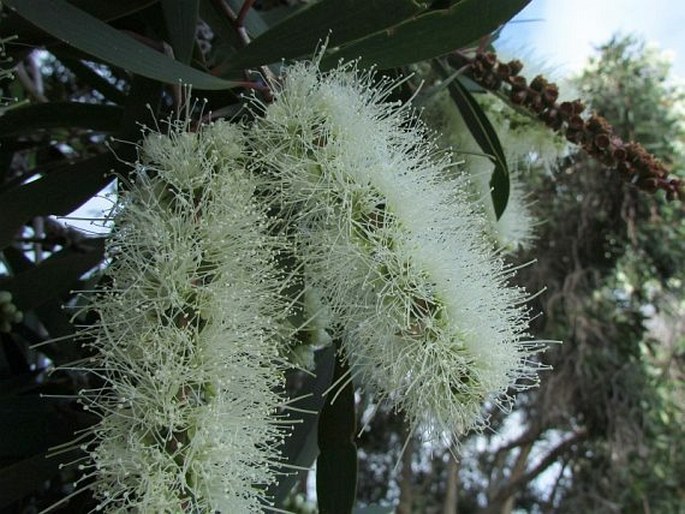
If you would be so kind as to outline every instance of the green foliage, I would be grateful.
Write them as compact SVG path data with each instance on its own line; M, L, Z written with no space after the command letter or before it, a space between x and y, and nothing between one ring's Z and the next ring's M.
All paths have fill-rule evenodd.
M236 83L220 79L187 66L154 50L130 37L126 36L98 19L62 0L51 0L43 5L41 9L36 9L32 2L21 0L11 0L5 3L20 15L35 25L71 46L103 61L149 78L172 84L188 84L201 89L225 89L237 86ZM179 27L174 24L169 27L170 32L175 29L174 35L178 34ZM179 46L179 50L184 54L189 53L185 47ZM173 16L166 16L171 23L178 19Z
M317 461L317 495L321 514L342 514L353 510L356 498L357 466L356 446L354 440L356 433L356 419L354 401L354 386L348 378L350 370L347 362L341 355L336 360L333 378L334 386L326 397L325 404L321 410L318 428L318 444L320 451Z
M394 1L324 0L295 13L256 40L227 63L228 70L275 62L279 59L301 57L310 54L314 46L329 37L329 56L324 59L324 65L333 66L340 60L360 59L365 68L375 64L382 69L400 66L437 56L472 43L482 36L491 32L523 8L530 0L485 1L481 0L466 0L439 7L411 0Z

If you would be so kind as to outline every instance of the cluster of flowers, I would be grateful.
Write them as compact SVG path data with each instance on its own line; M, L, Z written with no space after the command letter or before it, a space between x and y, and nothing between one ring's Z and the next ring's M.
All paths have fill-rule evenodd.
M84 471L93 476L100 509L110 512L259 512L268 502L264 487L275 481L276 446L287 433L280 413L288 401L274 392L282 390L284 346L292 334L287 321L299 301L312 327L303 327L320 340L335 337L350 362L353 375L368 390L392 402L424 437L449 437L485 423L481 413L484 401L506 406L509 390L536 384L538 366L531 357L541 344L527 341L526 292L508 283L512 274L484 234L484 220L446 154L439 152L409 108L387 100L395 85L346 64L322 74L316 62L295 64L274 88L272 104L251 103L256 118L249 126L219 121L190 131L187 120L171 121L167 133L147 132L132 183L126 187L115 213L116 228L107 246L113 262L106 272L110 283L93 301L101 319L93 333L98 356L90 369L102 379L104 387L81 394L86 407L101 414ZM305 286L291 299L294 279Z

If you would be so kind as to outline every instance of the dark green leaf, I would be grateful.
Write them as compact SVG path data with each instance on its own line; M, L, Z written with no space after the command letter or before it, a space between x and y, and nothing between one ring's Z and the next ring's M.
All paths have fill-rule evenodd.
M26 393L41 386L40 382L35 379L44 371L40 370L32 371L30 370L26 372L14 374L8 378L0 380L0 397L5 396L12 396Z
M0 289L8 291L12 294L14 304L22 311L32 310L40 306L50 299L54 299L69 291L83 274L99 264L104 255L104 238L90 238L84 240L77 245L60 251L33 268L11 277L0 279Z
M0 432L3 436L0 440L0 459L20 459L45 451L53 445L62 443L72 437L74 426L70 424L62 411L65 401L60 402L50 399L41 398L35 395L25 396L0 396Z
M293 422L293 429L290 435L285 439L281 452L287 461L283 464L305 468L310 468L318 454L318 447L316 438L319 415L297 412L292 412L288 419ZM320 412L324 402L323 393L330 385L333 374L335 358L335 351L331 346L317 353L316 358L315 376L308 376L304 379L300 393L312 393L308 396L304 397L293 404L296 408L313 412ZM284 474L277 484L269 489L268 495L272 497L276 505L280 505L302 477L305 472L295 473L290 469L283 467L282 471Z
M159 0L73 0L70 4L105 22L113 21L143 9ZM16 36L21 42L21 46L32 47L46 46L55 40L14 12L10 11L6 18L2 20L0 33L4 36Z
M199 14L203 21L209 25L216 36L224 43L236 46L241 44L236 31L222 14L217 9L213 1L207 0L200 0L199 9Z
M119 127L124 109L117 106L67 102L54 102L50 103L31 104L7 110L0 118L0 137L4 137L27 133L40 129L48 129L62 127L75 127L104 132L115 132Z
M495 213L498 220L502 215L508 202L510 186L509 179L509 172L506 157L496 132L483 110L464 84L463 85L459 77L448 85L449 92L472 135L485 154L489 157L495 166L490 183L492 190L491 194ZM448 73L440 62L435 63L443 77Z
M136 150L133 144L113 145L112 151L59 167L46 176L34 181L8 190L0 194L0 248L6 247L24 223L32 217L51 215L67 215L85 202L103 188L112 180L114 173L125 174L129 167L128 163L136 160ZM136 75L132 83L129 98L123 112L119 129L116 136L124 140L136 140L140 132L139 123L144 122L151 114L150 105L155 103L159 96L159 86L157 82Z
M342 47L328 55L322 64L323 68L335 66L339 59L350 60L361 58L361 65L365 67L375 65L382 69L400 66L432 58L466 46L488 34L507 21L527 5L531 0L463 0L447 8L431 10L404 21L398 24Z
M157 82L141 76L135 76L132 80L120 127L116 135L117 140L128 141L138 141L141 136L141 126L154 126L155 121L159 108L161 93L161 85ZM122 148L114 150L120 159L131 162L135 161L136 153L131 144L124 144ZM121 154L122 149L125 153Z
M272 27L277 25L290 16L308 6L305 4L291 4L289 5L282 5L260 12L261 17L268 27Z
M229 63L230 69L236 69L275 62L283 58L291 58L313 54L317 46L328 37L330 46L340 45L394 25L425 9L414 0L323 0L295 13L254 40Z
M320 415L318 431L318 443L320 452L317 462L317 493L319 512L323 514L351 514L355 502L357 473L357 455L354 440L356 434L355 417L354 389L350 376L349 366L344 356L337 354L333 383L339 382L328 394Z
M17 11L23 17L42 29L72 46L111 64L149 78L172 84L185 83L200 89L226 89L238 86L237 83L218 78L178 62L130 37L63 0L42 0L40 10L36 8L35 0L6 0L6 4Z
M161 3L166 23L167 31L174 53L176 59L182 63L189 64L195 42L195 36L198 17L199 0L162 0Z
M36 308L34 312L51 338L70 336L76 332L70 320L70 315L62 306L61 299L55 298L47 301ZM25 253L11 246L4 249L2 254L4 261L13 276L32 270L37 266L34 262L27 258ZM78 358L72 345L66 345L53 343L42 347L42 351L52 359L55 364ZM78 286L81 290L86 288Z
M67 215L93 196L111 181L113 171L124 173L128 166L109 152L63 166L44 177L0 194L0 248L7 246L24 223L32 217L46 215ZM125 148L119 147L124 154Z
M76 7L101 20L108 22L124 17L141 10L155 3L158 0L118 0L114 2L110 0L71 0L70 3Z
M71 462L80 456L82 452L78 450L73 450L55 457L48 457L46 453L41 453L15 463L0 470L0 509L4 509L14 502L43 487L45 482L58 473L60 462Z
M256 38L269 29L268 25L264 21L258 11L254 9L248 9L244 22L244 27L250 36L251 38ZM244 0L225 0L234 13L238 13L244 4Z

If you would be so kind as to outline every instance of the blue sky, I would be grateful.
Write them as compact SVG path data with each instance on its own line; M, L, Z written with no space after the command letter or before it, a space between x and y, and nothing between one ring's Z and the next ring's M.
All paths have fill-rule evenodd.
M578 71L597 45L604 43L616 32L633 33L643 36L645 40L656 43L664 50L673 51L674 74L685 80L685 0L533 0L514 20L538 20L511 24L503 30L501 42L513 53L518 51L537 60L546 67L559 71Z

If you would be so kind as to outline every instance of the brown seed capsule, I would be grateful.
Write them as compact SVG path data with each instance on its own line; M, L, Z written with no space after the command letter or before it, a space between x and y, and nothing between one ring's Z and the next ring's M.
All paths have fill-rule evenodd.
M610 140L608 135L604 133L602 133L595 136L594 141L595 146L601 150L603 150L609 147L610 145Z

